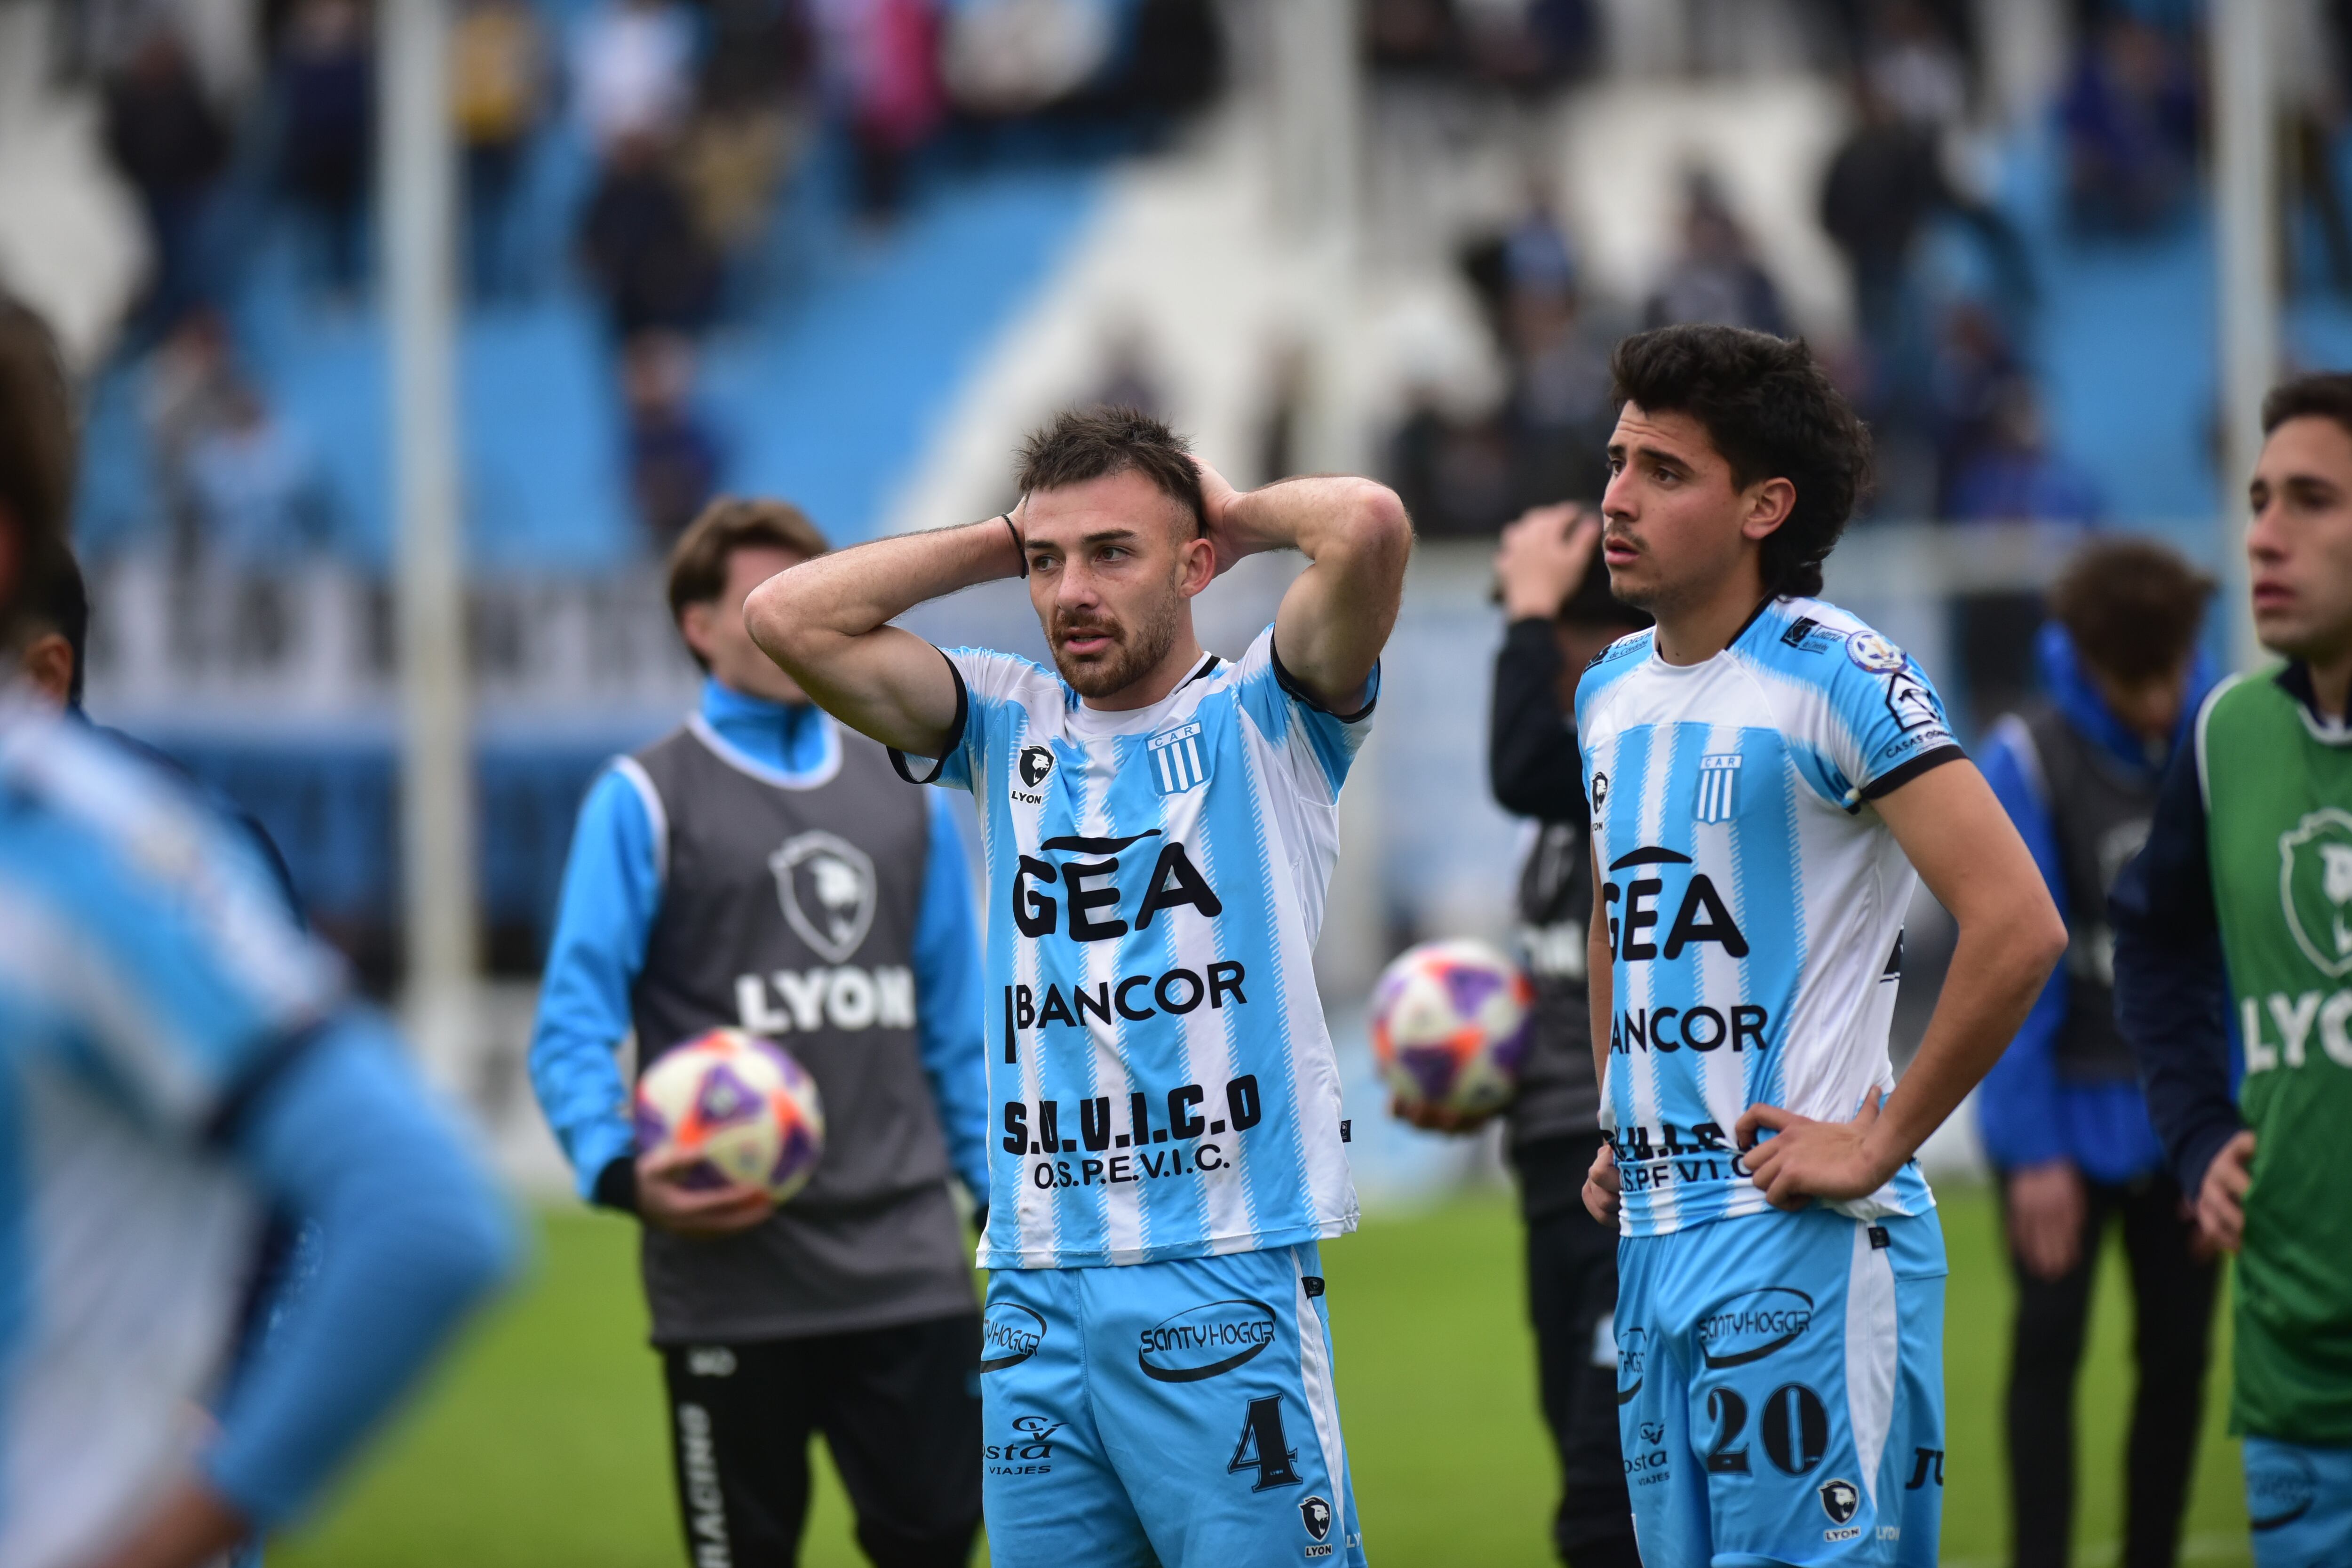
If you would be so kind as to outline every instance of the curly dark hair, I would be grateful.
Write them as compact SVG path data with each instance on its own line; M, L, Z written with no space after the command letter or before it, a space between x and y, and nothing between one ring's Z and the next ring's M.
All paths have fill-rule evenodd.
M1205 507L1199 471L1190 454L1189 444L1158 418L1132 407L1097 406L1064 411L1025 440L1019 454L1018 484L1022 492L1060 488L1134 470L1189 511L1201 533L1205 534Z
M1718 325L1675 325L1634 334L1620 342L1612 359L1612 398L1651 413L1681 412L1697 420L1730 467L1734 485L1742 488L1768 478L1785 478L1795 487L1796 498L1788 518L1761 544L1762 578L1774 595L1811 595L1822 588L1822 563L1836 544L1858 500L1868 491L1872 442L1865 427L1802 341L1783 340L1763 332Z

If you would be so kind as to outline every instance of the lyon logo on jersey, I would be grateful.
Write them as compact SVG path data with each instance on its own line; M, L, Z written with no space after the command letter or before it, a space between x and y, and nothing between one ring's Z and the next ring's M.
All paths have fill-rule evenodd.
M1207 769L1202 744L1202 725L1195 721L1151 736L1146 744L1155 784L1161 795L1184 794L1206 782Z
M775 878L782 910L796 933L823 957L835 963L845 963L865 941L876 910L877 884L872 860L861 849L831 833L814 831L795 836L770 856L769 866Z

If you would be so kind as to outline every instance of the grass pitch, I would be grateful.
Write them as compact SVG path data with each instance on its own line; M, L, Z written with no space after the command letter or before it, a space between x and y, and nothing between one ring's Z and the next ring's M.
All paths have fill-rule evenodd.
M672 1568L683 1561L668 1482L657 1363L646 1348L630 1222L566 1208L541 1215L537 1265L527 1284L475 1332L450 1369L314 1521L270 1553L278 1568L407 1568L443 1563L478 1568ZM1524 1318L1518 1228L1507 1196L1480 1193L1416 1215L1370 1218L1358 1236L1325 1247L1342 1405L1370 1555L1392 1568L1538 1568L1552 1562L1546 1531L1557 1475L1535 1401L1531 1341ZM1943 1560L1948 1568L1991 1568L2006 1560L2008 1513L1998 1444L2011 1294L1989 1194L1960 1186L1941 1194L1950 1262L1947 1356L1948 1437ZM2079 1397L2077 1563L2095 1566L2115 1558L2128 1386L2128 1291L2112 1247L2097 1287L2095 1324ZM2224 1309L2183 1555L2194 1563L2250 1563L2235 1445L2222 1432L2228 1359ZM820 1458L819 1491L803 1561L812 1568L861 1564L837 1485Z

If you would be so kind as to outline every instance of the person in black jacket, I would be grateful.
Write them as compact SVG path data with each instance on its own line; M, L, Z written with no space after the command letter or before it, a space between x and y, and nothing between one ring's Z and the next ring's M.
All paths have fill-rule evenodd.
M1619 1442L1612 1321L1617 1287L1615 1231L1592 1224L1581 1205L1581 1185L1601 1143L1586 980L1586 919L1592 903L1589 825L1573 714L1576 684L1587 664L1614 639L1649 625L1650 617L1612 597L1605 570L1593 570L1601 521L1584 507L1568 503L1534 508L1504 530L1495 563L1507 627L1495 667L1489 745L1490 787L1504 809L1534 821L1517 894L1520 953L1537 990L1533 1025L1516 1097L1504 1111L1508 1152L1519 1179L1531 1317L1537 1336L1541 1405L1562 1466L1562 1494L1554 1520L1554 1545L1569 1568L1636 1568L1639 1563ZM1408 1118L1434 1131L1466 1131L1474 1124L1423 1108Z

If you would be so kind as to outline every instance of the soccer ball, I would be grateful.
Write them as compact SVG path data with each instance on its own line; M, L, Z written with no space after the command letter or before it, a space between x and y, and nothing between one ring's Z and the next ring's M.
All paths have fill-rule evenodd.
M639 1079L634 1101L638 1147L645 1152L686 1152L700 1158L678 1178L686 1187L713 1188L734 1181L763 1187L779 1205L795 1194L812 1176L823 1150L824 1123L817 1086L806 1070L782 1047L737 1029L722 1026L667 1049Z
M1375 990L1370 1027L1377 1061L1391 1090L1407 1104L1428 1105L1471 1116L1488 1114L1508 1101L1515 1090L1526 1043L1534 987L1518 967L1502 953L1481 941L1454 940L1420 944L1401 954L1382 973Z

